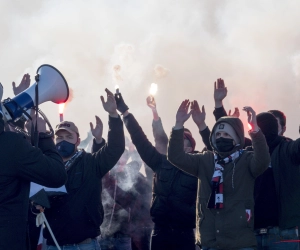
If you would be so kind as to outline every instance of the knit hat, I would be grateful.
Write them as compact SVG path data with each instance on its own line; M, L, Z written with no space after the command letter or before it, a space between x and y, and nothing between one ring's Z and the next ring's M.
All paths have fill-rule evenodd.
M72 133L72 132L78 134L79 136L79 131L77 127L73 122L68 121L64 121L60 123L56 126L55 133L55 135L58 131L63 130L65 130Z
M266 138L266 140L268 144L274 140L275 140L278 135L278 123L276 117L272 114L268 112L263 112L257 115L257 123L259 127L262 131Z
M184 139L190 140L189 141L191 145L192 149L193 152L195 150L196 142L192 136L192 134L189 129L184 128Z
M240 140L233 127L229 124L225 122L223 122L218 124L214 131L215 138L216 138L216 134L217 132L221 132L221 131L225 132L230 135L237 145L238 144L240 143Z

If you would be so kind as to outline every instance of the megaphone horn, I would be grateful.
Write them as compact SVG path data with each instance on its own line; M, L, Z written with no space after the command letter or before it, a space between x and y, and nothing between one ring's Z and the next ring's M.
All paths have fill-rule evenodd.
M50 101L58 104L66 102L69 96L69 90L67 82L62 74L54 67L47 64L43 64L37 69L37 73L36 82L30 87L13 98L4 100L3 104L10 116L12 120L16 120L22 116L23 112L45 102ZM38 103L36 103L35 93L37 84L38 86Z

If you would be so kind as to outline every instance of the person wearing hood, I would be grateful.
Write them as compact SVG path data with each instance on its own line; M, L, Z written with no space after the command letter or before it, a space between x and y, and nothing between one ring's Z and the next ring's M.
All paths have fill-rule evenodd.
M244 151L244 130L242 122L239 118L231 117L223 117L218 120L214 126L211 133L210 140L213 151L209 151L194 155L186 154L183 149L183 140L184 124L192 114L194 122L199 126L199 120L202 119L200 110L197 101L192 102L190 113L189 110L190 103L188 99L181 103L176 115L176 123L171 133L168 150L168 160L178 168L198 178L197 211L197 240L201 243L203 250L208 250L220 249L225 250L256 249L256 239L253 230L253 219L254 199L253 195L255 178L264 172L269 166L270 158L265 138L257 125L255 111L250 107L243 107L248 115L248 121L252 128L249 133L253 143L254 152Z
M269 148L269 152L271 159L271 163L268 169L256 180L255 189L255 229L258 245L258 249L295 249L299 250L299 244L298 229L300 226L300 175L299 171L300 157L300 139L294 140L287 140L286 137L278 135L278 123L276 118L270 111L261 113L257 115L257 122L262 131L265 136Z

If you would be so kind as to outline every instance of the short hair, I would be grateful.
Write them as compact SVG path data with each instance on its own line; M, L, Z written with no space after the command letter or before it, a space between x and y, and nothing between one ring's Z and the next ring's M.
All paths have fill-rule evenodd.
M282 127L286 126L286 117L284 113L278 110L269 110L268 112L272 114L277 118L279 119L280 124Z

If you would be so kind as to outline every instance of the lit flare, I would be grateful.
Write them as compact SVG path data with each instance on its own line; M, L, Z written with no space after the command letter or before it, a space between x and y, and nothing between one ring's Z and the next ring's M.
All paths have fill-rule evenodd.
M151 83L150 91L150 95L154 96L156 93L158 88L156 83Z

